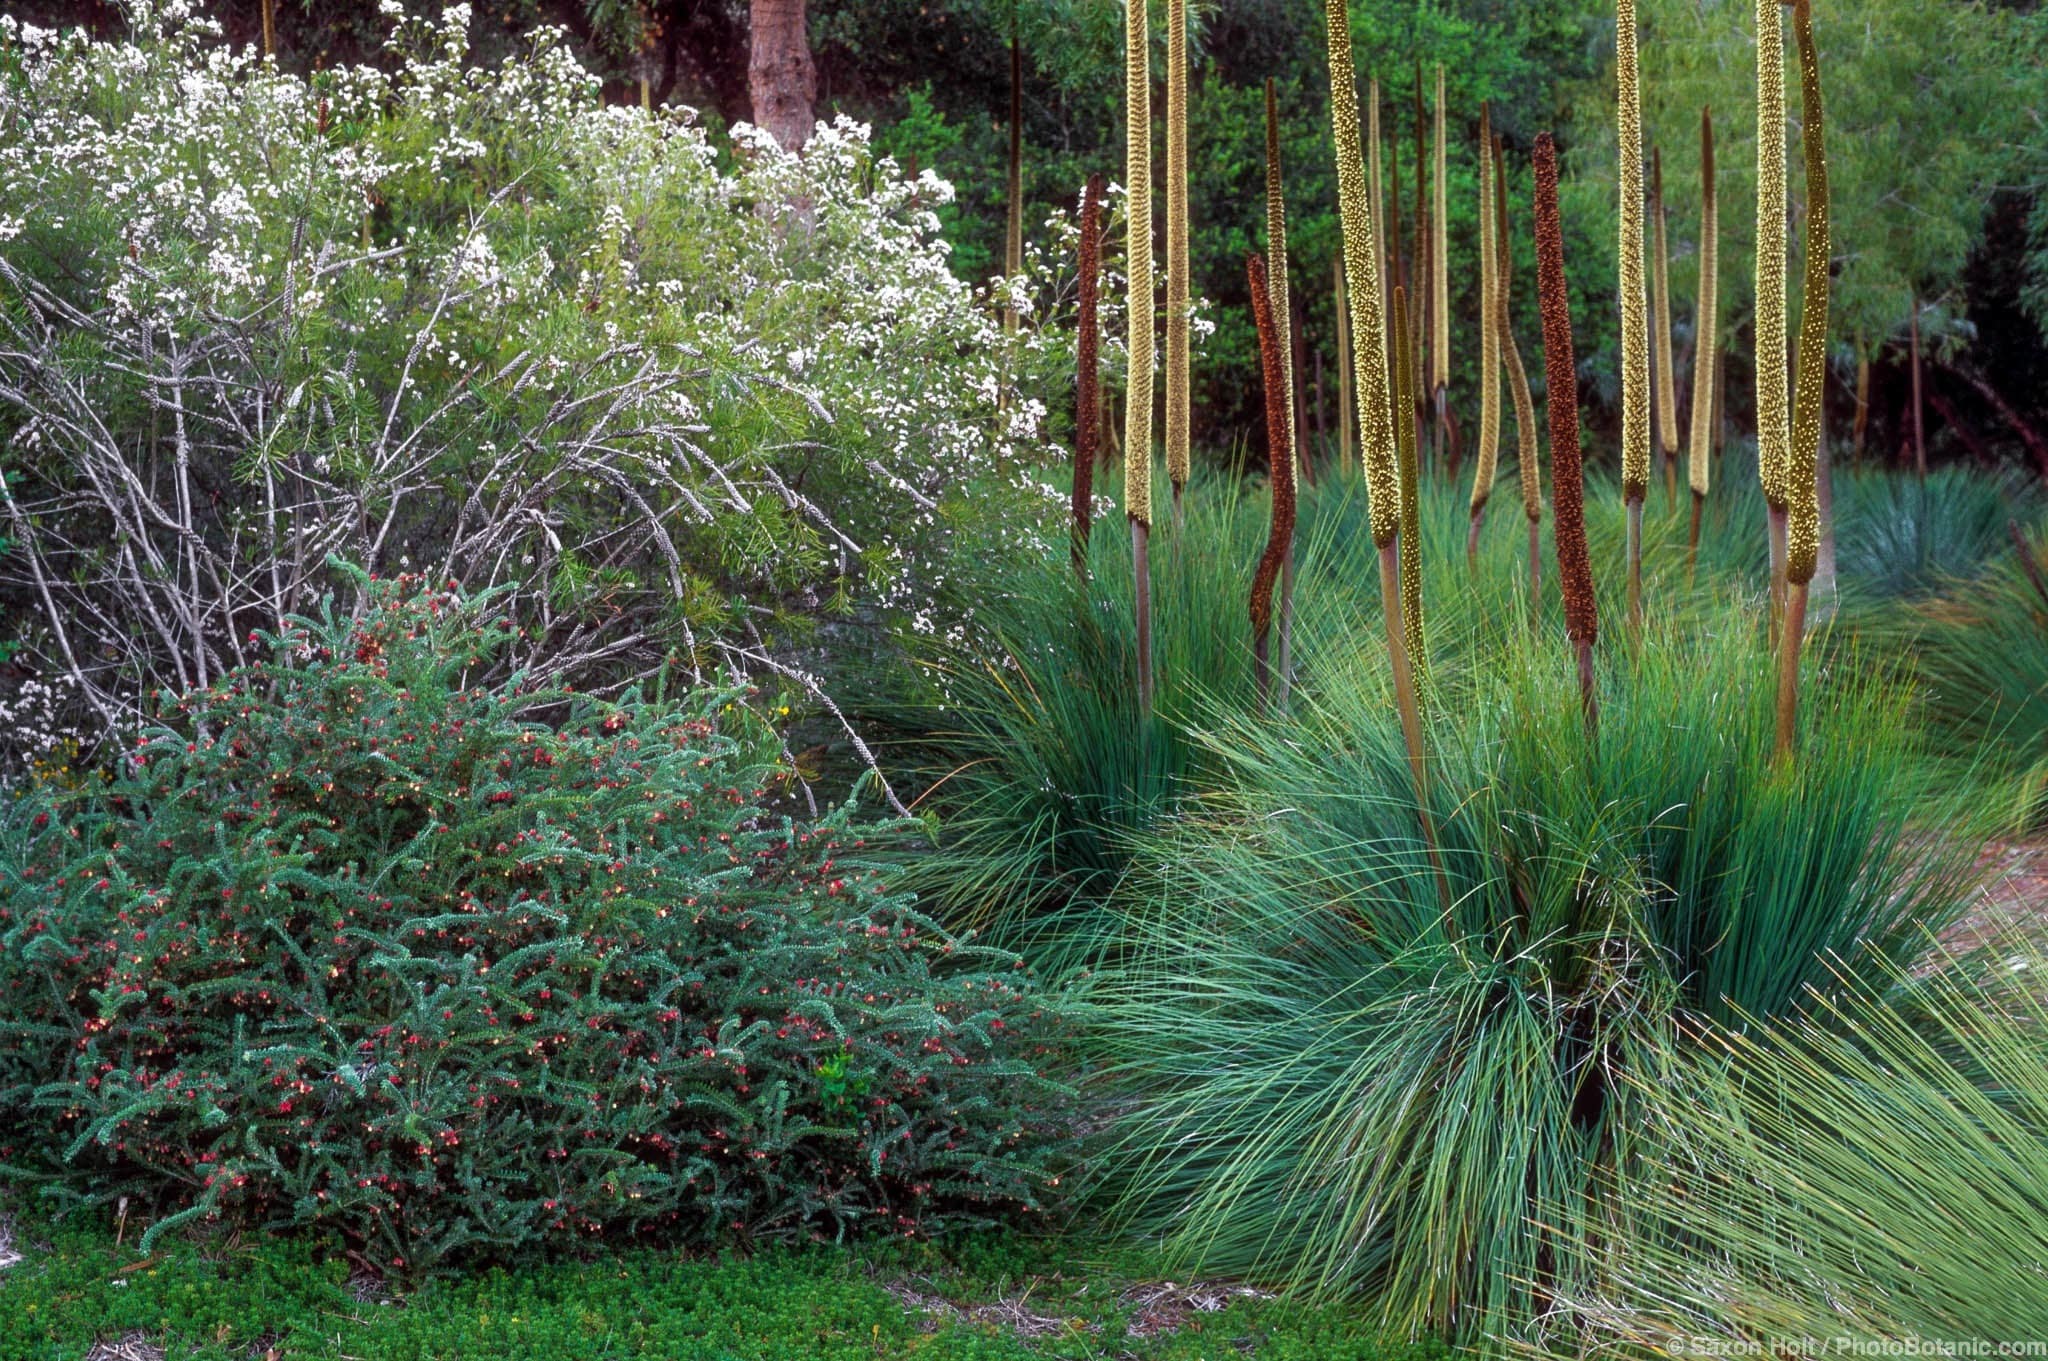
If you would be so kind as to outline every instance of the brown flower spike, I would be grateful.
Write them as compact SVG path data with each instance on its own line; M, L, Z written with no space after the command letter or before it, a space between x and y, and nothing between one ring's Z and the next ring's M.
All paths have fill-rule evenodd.
M1296 517L1294 458L1285 415L1290 391L1281 362L1283 349L1272 304L1265 261L1255 252L1247 256L1247 274L1262 363L1267 427L1272 513L1268 542L1255 572L1248 603L1254 638L1255 679L1261 705L1265 703L1271 683L1268 661L1268 640L1271 626L1274 586L1291 551Z
M1568 635L1577 646L1582 697L1590 725L1598 719L1592 686L1591 649L1598 635L1598 619L1585 526L1583 474L1576 400L1577 384L1558 199L1556 147L1551 133L1538 135L1534 146L1535 216L1539 300L1543 327L1548 416L1552 447L1554 534Z

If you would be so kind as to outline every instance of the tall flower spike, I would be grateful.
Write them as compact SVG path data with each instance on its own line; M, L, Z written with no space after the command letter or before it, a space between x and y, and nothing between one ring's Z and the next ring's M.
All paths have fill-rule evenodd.
M1141 711L1150 714L1152 695L1149 534L1152 519L1151 456L1154 338L1150 140L1150 84L1147 0L1126 0L1127 147L1126 152L1129 318L1129 368L1125 420L1125 501L1132 532L1139 702Z
M1266 203L1268 238L1267 287L1279 336L1292 337L1291 295L1287 266L1287 229L1281 167L1277 102L1274 82L1269 76L1265 90L1266 134ZM1292 345L1284 342L1280 347L1283 385L1281 407L1285 420L1287 448L1298 451L1296 432L1297 419L1293 401L1294 387Z
M1400 587L1403 634L1410 658L1418 676L1427 676L1427 656L1423 638L1423 618L1418 439L1414 422L1396 422L1397 463L1402 497L1400 540ZM1401 402L1413 403L1419 382L1415 351L1406 326L1407 301L1404 289L1397 285L1394 291L1391 332L1394 336L1395 396L1397 409Z
M1331 107L1346 278L1358 356L1358 410L1373 542L1378 547L1382 606L1388 653L1422 834L1434 862L1444 909L1451 906L1449 883L1442 866L1430 805L1428 768L1414 675L1402 627L1397 546L1401 502L1395 465L1394 426L1381 289L1360 138L1355 71L1346 0L1324 0L1331 87Z
M1274 586L1291 552L1296 516L1296 495L1293 448L1285 420L1292 389L1285 379L1281 358L1287 348L1278 329L1265 262L1255 253L1247 256L1247 273L1262 365L1266 413L1272 510L1268 542L1256 569L1248 604L1254 639L1254 666L1256 687L1261 707L1266 703L1271 685L1268 657Z
M1534 146L1535 216L1539 298L1543 329L1548 415L1552 446L1554 534L1568 634L1576 646L1583 707L1589 728L1598 723L1590 652L1598 635L1598 619L1584 518L1584 491L1577 408L1577 381L1558 200L1556 148L1550 133L1538 135Z
M1800 660L1809 587L1816 569L1820 535L1818 496L1818 453L1822 432L1831 249L1829 187L1825 154L1822 98L1809 0L1793 0L1793 21L1802 75L1802 130L1807 196L1806 262L1793 427L1787 467L1788 523L1786 566L1788 597L1782 638L1776 751L1788 759L1794 747Z
M1689 574L1696 557L1704 502L1710 489L1710 462L1718 348L1718 212L1710 109L1703 108L1701 123L1701 170L1702 188L1699 295L1696 305L1694 371L1688 457L1688 481L1694 502L1688 550Z
M1479 155L1479 265L1481 340L1480 381L1481 413L1475 455L1474 477L1470 497L1470 528L1467 548L1468 566L1476 567L1477 545L1486 507L1496 478L1501 419L1499 381L1500 349L1497 325L1498 251L1495 243L1494 178L1491 167L1493 138L1489 104L1482 102Z
M1353 360L1341 249L1333 259L1333 290L1337 355L1337 407L1340 467L1348 470L1351 465L1354 445Z
M1653 262L1652 284L1653 356L1656 390L1655 397L1659 454L1669 476L1675 479L1678 439L1668 260L1667 223L1661 168L1661 150L1653 147L1650 197Z
M1539 531L1542 512L1539 444L1531 392L1512 327L1511 295L1512 255L1507 208L1507 186L1503 140L1496 135L1492 149L1496 181L1494 199L1496 219L1495 238L1498 262L1495 289L1495 324L1513 398L1517 426L1520 485L1523 507L1529 530L1530 596L1533 623L1540 600L1541 561Z
M1380 118L1381 97L1377 77L1371 77L1368 83L1366 131L1370 209L1374 230L1376 256L1382 275L1383 287L1391 289L1392 281L1387 252L1387 233L1382 184L1382 148Z
M1787 254L1784 74L1781 0L1756 0L1757 76L1757 158L1754 354L1759 479L1766 502L1771 551L1773 619L1782 612L1787 501L1786 470L1790 437L1787 384L1786 262Z
M1129 365L1125 417L1125 493L1127 514L1134 523L1149 527L1152 517L1150 448L1152 428L1154 337L1149 40L1146 0L1126 0L1127 143L1126 148L1127 218L1127 274L1129 298Z
M1166 171L1167 218L1166 229L1166 337L1165 447L1167 468L1176 511L1191 470L1190 426L1191 422L1189 306L1190 238L1188 213L1186 0L1168 0Z
M1331 101L1345 274L1354 345L1356 401L1362 456L1369 495L1369 519L1374 545L1383 549L1394 543L1398 532L1400 506L1382 287L1373 250L1374 235L1361 151L1355 77L1345 0L1325 0L1331 79Z
M1101 242L1101 209L1105 185L1100 172L1090 176L1083 193L1080 221L1077 341L1076 444L1072 483L1072 559L1076 573L1085 576L1093 505L1092 482L1101 434L1099 356L1099 289Z
M1648 482L1650 454L1649 402L1650 382L1644 272L1642 142L1635 0L1617 0L1617 100L1622 391L1622 487L1628 515L1628 613L1632 626L1640 620L1641 513Z

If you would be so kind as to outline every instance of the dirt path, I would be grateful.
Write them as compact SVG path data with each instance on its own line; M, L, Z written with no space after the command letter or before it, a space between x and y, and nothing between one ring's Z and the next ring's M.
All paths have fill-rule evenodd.
M1962 949L1986 943L2012 927L2039 932L2048 927L2048 840L2035 839L2026 841L1994 841L1987 847L1978 864L1987 876L1980 903L1945 935L1949 945Z

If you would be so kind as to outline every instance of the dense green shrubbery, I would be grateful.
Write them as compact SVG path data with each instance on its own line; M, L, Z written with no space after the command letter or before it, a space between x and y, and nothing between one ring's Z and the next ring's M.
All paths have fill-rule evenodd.
M717 692L600 702L517 679L487 688L473 681L512 635L492 604L408 582L371 584L365 613L294 620L251 644L269 656L175 702L105 789L18 808L0 867L0 1163L64 1196L140 1196L163 1227L200 1214L274 1225L332 1225L390 1270L418 1273L469 1247L498 1253L624 1231L689 1241L934 1230L1039 1206L1055 1183L1062 1091L1037 1076L1052 1024L1015 958L958 946L877 876L868 842L890 835L839 811L808 827L763 810L772 770L754 758L742 710Z

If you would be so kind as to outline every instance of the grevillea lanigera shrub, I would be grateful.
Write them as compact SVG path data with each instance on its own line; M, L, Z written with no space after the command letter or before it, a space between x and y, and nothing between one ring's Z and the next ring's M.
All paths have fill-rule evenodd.
M11 810L0 849L0 1167L61 1196L139 1202L156 1232L204 1216L269 1226L327 1226L393 1274L416 1275L458 1255L632 1235L682 1242L934 1231L1041 1208L1057 1181L1066 1093L1040 1077L1056 1024L1015 958L958 944L917 912L877 867L891 831L838 811L809 826L763 810L775 772L732 694L638 695L607 702L522 683L468 683L510 639L493 603L404 581L369 584L365 613L291 619L251 644L267 657L169 703L109 785Z

